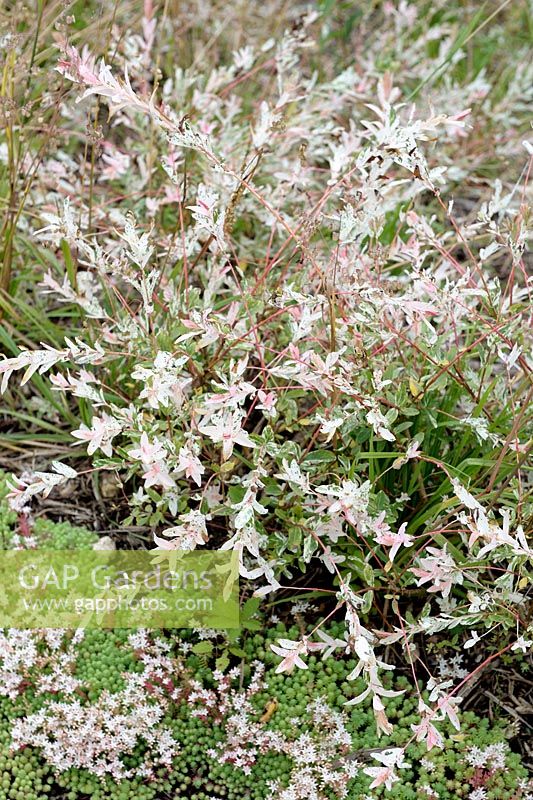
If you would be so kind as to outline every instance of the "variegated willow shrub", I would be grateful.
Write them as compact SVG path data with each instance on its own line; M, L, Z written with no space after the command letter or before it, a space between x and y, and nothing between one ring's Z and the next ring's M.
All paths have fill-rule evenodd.
M12 478L11 507L24 515L43 496L83 474L114 474L130 506L121 523L151 529L155 546L165 549L219 548L236 552L242 581L258 597L305 593L323 603L310 632L271 644L282 672L308 668L308 659L342 653L354 663L346 679L364 682L348 705L371 701L378 732L388 740L395 734L386 710L401 689L392 689L388 672L403 663L428 694L417 691L417 720L408 734L430 749L443 746L442 725L460 726L457 708L469 674L456 683L434 676L421 655L426 637L441 634L465 651L474 674L504 653L520 655L531 649L531 476L529 454L531 384L530 291L525 255L530 219L527 196L532 154L525 112L533 83L527 50L502 47L505 27L488 25L499 12L445 4L387 3L349 16L353 53L334 52L339 22L325 7L282 9L270 2L241 36L218 27L218 4L196 3L175 18L146 1L140 28L123 27L120 4L101 59L68 26L58 38L59 59L48 66L51 85L60 80L61 94L43 105L56 108L56 151L43 157L27 191L28 214L21 223L40 264L39 295L26 273L16 278L12 309L35 301L52 316L50 341L4 334L7 355L0 365L6 408L15 410L25 384L35 383L34 407L50 425L71 419L72 455ZM373 785L393 786L408 743L395 741L395 747L377 756ZM197 54L178 53L181 27L204 27ZM333 638L323 629L328 618L345 619L343 632ZM514 31L524 10L503 11L506 23ZM486 37L484 48L469 49L478 34Z

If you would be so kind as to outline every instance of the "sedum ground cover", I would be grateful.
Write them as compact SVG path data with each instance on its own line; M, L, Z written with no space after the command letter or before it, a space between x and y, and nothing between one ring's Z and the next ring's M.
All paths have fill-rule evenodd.
M0 262L0 464L4 470L0 518L3 548L85 549L110 536L116 547L234 551L241 580L242 630L224 634L211 631L4 631L0 638L0 798L283 798L447 798L527 800L531 698L531 283L529 186L533 152L528 114L532 97L531 12L527 2L370 2L261 3L171 2L64 3L20 0L1 4Z

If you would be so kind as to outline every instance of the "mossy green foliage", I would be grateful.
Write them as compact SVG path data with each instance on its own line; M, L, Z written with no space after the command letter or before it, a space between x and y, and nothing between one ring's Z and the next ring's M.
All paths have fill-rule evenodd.
M79 550L90 549L98 539L98 534L84 527L72 525L69 521L57 522L40 516L34 520L29 520L22 530L17 513L10 509L6 497L9 491L8 482L9 476L0 471L0 549L10 549L16 544L23 543L23 536L29 534L37 547L52 550Z
M0 800L44 800L58 795L66 800L156 800L186 798L190 800L263 800L270 795L269 782L279 780L282 787L288 785L294 764L284 753L271 752L258 757L249 774L234 765L221 762L214 751L223 752L226 737L225 720L218 719L216 711L205 720L192 716L192 707L185 698L171 705L163 722L170 728L180 747L171 769L157 769L154 777L117 781L109 777L100 778L84 770L73 769L56 774L31 747L13 753L10 749L10 727L15 718L36 711L52 696L35 692L36 676L29 671L24 689L15 700L0 698ZM388 714L395 726L392 736L377 738L370 702L346 708L344 703L363 689L360 679L349 683L346 677L356 664L348 658L308 659L308 670L276 675L276 659L268 645L280 636L294 637L295 629L272 623L267 632L250 635L241 642L243 656L239 678L234 685L247 687L258 654L266 665L263 689L250 697L254 712L250 718L294 741L303 733L318 736L308 707L314 698L322 698L331 709L347 713L346 727L352 737L353 751L346 756L370 765L372 749L403 746L412 734L410 726L418 721L416 691L388 700ZM488 720L467 711L461 715L462 729L458 734L447 721L438 724L445 739L445 749L427 752L424 744L411 743L407 750L408 770L402 770L402 780L388 792L381 787L373 791L372 797L389 797L398 800L413 800L426 797L423 786L430 786L441 800L465 800L475 785L476 771L465 758L468 747L483 747L505 740L505 724L490 726ZM114 693L123 689L125 673L143 670L137 654L128 642L128 631L86 630L84 640L76 645L75 675L82 683L75 697L88 704L96 701L104 690ZM197 680L207 689L215 689L216 681L207 658L190 651L193 635L186 632L179 636L167 634L176 663L177 681ZM528 777L518 755L508 752L505 770L496 770L484 783L488 800L513 800L519 780ZM371 780L361 771L349 784L347 800L362 800ZM140 741L134 751L123 759L126 766L135 768L146 756L146 746ZM410 690L409 680L402 676L389 678L390 687ZM341 635L341 627L333 624L328 631L334 636ZM66 633L62 647L68 648L71 634ZM56 694L52 699L69 702L69 698ZM265 707L275 708L265 721ZM215 642L213 658L219 646Z
M11 544L13 535L17 527L17 516L16 512L10 509L6 499L9 490L6 479L5 473L0 472L0 541L1 545L4 549L8 549Z

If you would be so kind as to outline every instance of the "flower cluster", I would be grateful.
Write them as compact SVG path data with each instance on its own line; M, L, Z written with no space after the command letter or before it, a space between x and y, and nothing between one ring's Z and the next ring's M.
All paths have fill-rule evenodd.
M253 800L281 798L288 800L373 797L384 790L393 796L403 787L419 796L444 800L468 800L472 797L501 798L508 793L520 800L530 798L530 784L517 756L510 752L502 727L493 728L470 712L459 712L464 732L458 737L452 719L440 722L444 748L429 752L412 737L406 747L399 747L396 734L380 741L371 723L374 709L368 700L347 712L343 707L347 691L345 680L352 665L341 657L328 662L311 655L307 670L280 675L267 648L277 631L239 637L241 665L220 670L211 658L232 640L213 633L196 645L193 632L155 636L142 629L134 633L94 630L74 634L63 631L34 631L31 636L38 658L27 658L17 695L3 700L0 711L0 764L13 785L37 800L46 800L45 784L77 800L87 796L117 800L125 795L155 800L162 794L186 790L193 800L201 800L211 793L237 800L250 789ZM400 737L408 737L417 706L406 680L400 677L393 685L404 690L391 699L390 713L397 721ZM341 631L339 622L321 632L335 643ZM275 624L279 633L292 637L295 631ZM430 690L421 691L421 703L430 702ZM21 638L9 640L28 652ZM257 652L266 652L262 663L253 658ZM76 688L67 685L76 675Z

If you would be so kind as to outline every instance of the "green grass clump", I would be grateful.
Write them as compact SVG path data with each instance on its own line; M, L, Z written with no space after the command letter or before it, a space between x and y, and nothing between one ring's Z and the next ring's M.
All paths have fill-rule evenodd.
M12 539L13 533L16 529L17 525L17 516L16 512L10 509L6 497L9 491L6 480L6 475L0 471L0 542L4 550L8 548Z

